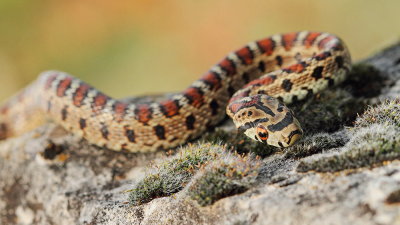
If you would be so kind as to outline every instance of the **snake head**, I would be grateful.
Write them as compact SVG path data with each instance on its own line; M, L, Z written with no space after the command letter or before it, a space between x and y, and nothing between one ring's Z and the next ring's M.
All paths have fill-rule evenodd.
M246 97L230 103L227 109L228 114L233 120L237 128L244 131L247 136L255 140L277 147L287 147L292 145L302 137L303 132L299 123L291 110L277 99L266 95L253 95L255 96Z

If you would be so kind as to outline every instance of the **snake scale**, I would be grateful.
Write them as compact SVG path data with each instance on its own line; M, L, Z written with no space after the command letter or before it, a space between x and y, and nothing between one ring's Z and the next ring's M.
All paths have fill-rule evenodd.
M114 150L127 150L133 152L145 152L172 148L198 137L208 129L217 125L228 114L234 121L235 125L251 138L274 146L285 147L293 144L301 137L303 132L292 111L284 105L303 99L344 80L351 67L351 57L344 43L336 36L323 32L302 31L275 35L252 42L229 54L183 91L161 101L132 104L111 98L86 83L63 72L53 71L43 72L36 81L8 100L0 108L0 139L18 135L34 128L48 120L55 122L74 134L82 137L95 145Z

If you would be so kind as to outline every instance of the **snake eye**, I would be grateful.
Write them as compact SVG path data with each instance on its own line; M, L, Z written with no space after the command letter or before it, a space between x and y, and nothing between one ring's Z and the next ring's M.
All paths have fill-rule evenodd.
M260 125L258 126L257 127L257 134L259 138L262 142L265 142L268 138L268 131L264 126Z

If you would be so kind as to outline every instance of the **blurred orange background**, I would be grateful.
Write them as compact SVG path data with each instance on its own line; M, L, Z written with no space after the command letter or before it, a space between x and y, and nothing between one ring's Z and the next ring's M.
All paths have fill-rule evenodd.
M240 47L248 42L276 33L304 30L326 31L339 35L347 43L355 60L364 58L398 39L400 35L400 1L396 0L377 1L373 0L278 0L274 1L262 0L203 0L199 1L181 0L114 1L106 0L0 0L0 100L3 100L36 78L41 71L52 69L66 71L95 86L106 93L115 97L122 97L140 94L176 91L183 89L229 52Z

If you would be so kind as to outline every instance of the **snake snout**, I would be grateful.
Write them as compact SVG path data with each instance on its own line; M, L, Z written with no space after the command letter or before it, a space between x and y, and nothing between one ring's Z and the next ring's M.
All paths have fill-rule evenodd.
M287 142L286 141L287 146L290 146L297 142L300 138L301 140L302 134L303 136L303 131L301 129L298 129L294 130L289 134Z

